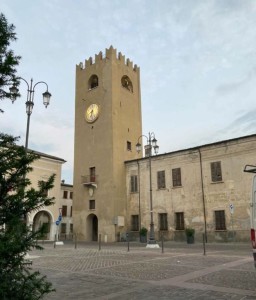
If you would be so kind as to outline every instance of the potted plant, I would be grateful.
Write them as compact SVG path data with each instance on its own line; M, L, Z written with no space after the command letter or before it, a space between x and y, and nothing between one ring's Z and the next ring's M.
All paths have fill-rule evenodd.
M190 227L187 227L185 230L186 237L187 239L187 243L189 244L193 244L194 242L195 229Z
M148 242L147 241L147 230L148 232L147 228L143 227L142 227L139 232L140 234L140 241L144 243Z

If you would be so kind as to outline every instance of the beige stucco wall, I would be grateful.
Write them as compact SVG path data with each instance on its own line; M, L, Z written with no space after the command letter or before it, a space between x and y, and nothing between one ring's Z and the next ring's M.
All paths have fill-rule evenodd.
M184 212L185 222L185 226L193 227L196 231L196 238L201 241L204 230L204 220L206 221L207 236L209 241L226 241L233 240L240 241L244 240L248 241L250 237L250 213L252 174L242 172L246 164L255 164L256 135L246 137L200 147L188 150L169 153L152 157L152 181L153 203L154 219L156 238L159 232L158 213L168 213L168 231L163 234L168 239L180 239L184 238L184 233L175 231L175 212ZM139 199L141 210L141 224L149 229L150 220L149 203L149 159L141 159L143 160L128 162L126 164L126 180L128 209L127 219L129 226L131 221L131 215L138 215L139 207ZM214 210L225 210L226 223L227 231L215 231ZM214 184L211 180L211 173L210 162L221 161L222 173L222 181ZM130 193L130 176L138 173L138 162L140 167L140 193ZM172 168L181 168L181 173L182 187L172 187ZM165 170L166 189L157 190L157 171ZM202 166L202 179L201 176L199 148L201 152ZM203 189L204 193L206 220L204 218L203 199ZM234 214L230 213L229 204L234 204ZM235 230L235 235L231 232Z
M61 191L60 187L61 177L61 170L64 160L51 158L46 156L42 156L37 160L32 163L33 171L28 174L28 178L29 178L31 182L31 186L37 188L38 181L44 180L46 181L52 174L56 174L54 184L54 188L48 191L48 197L55 197L55 204L51 206L44 207L38 211L31 212L28 216L28 224L32 227L34 220L35 216L40 212L45 211L49 215L50 221L50 233L48 237L50 240L54 240L54 235L56 234L57 228L55 222L58 218L59 214L59 208L61 204Z
M141 117L139 71L130 61L125 59L121 54L117 55L116 50L111 47L106 50L105 55L101 54L95 56L95 62L91 59L85 61L85 66L77 66L76 71L75 129L74 168L74 195L73 208L74 230L79 240L92 240L92 222L97 218L97 231L95 226L94 234L101 234L103 241L115 241L118 233L124 226L120 224L115 225L114 221L117 216L126 217L126 193L124 160L136 158L135 144L141 133ZM94 103L100 106L100 116L93 124L85 121L85 110ZM96 167L96 185L83 184L83 176L88 176L90 167ZM121 79L124 75L129 76L133 84L133 94L121 85ZM99 80L98 88L88 89L88 81L92 75L97 75ZM95 200L95 209L89 209L89 200ZM132 151L127 151L127 141L132 142Z

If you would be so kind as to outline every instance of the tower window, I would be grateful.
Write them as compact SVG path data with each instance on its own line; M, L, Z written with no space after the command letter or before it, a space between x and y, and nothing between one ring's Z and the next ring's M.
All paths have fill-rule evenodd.
M91 167L89 170L90 172L90 182L95 182L96 180L96 168L95 167Z
M131 92L133 92L133 86L131 81L129 77L125 75L125 76L122 77L121 82L122 86Z
M90 211L91 209L95 209L95 200L89 200L89 207Z
M129 141L127 141L127 150L130 151L132 150L131 142Z
M98 79L97 75L92 75L89 80L88 85L88 89L90 90L96 88L98 85Z

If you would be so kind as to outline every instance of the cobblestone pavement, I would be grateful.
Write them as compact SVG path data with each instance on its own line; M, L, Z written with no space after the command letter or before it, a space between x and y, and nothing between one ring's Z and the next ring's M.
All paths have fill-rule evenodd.
M201 244L188 245L181 243L165 243L164 254L161 249L146 249L144 244L130 243L130 251L128 251L127 244L121 243L103 245L100 251L97 244L89 243L80 243L75 250L73 243L68 242L53 249L53 243L46 243L43 251L34 250L30 253L30 257L33 261L33 269L38 270L52 282L56 291L46 296L45 299L53 300L60 299L72 299L76 300L89 299L124 299L173 299L177 300L186 299L208 299L224 299L243 300L256 299L256 271L254 267L250 244L206 244L206 255L203 254L203 248Z

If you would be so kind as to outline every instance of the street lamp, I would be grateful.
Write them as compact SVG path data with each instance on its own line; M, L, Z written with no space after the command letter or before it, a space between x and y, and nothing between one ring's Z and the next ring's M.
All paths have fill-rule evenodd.
M155 154L157 154L159 149L159 146L157 145L157 141L153 132L149 132L148 137L144 135L140 136L138 139L138 143L136 145L136 149L138 153L141 151L141 145L139 141L144 136L147 140L147 144L145 147L145 156L149 156L149 172L150 192L150 236L146 247L151 248L159 248L159 245L156 243L154 230L153 211L153 206L152 187L152 180L151 163L152 149L153 149Z
M24 78L20 77L17 79L20 79L24 81L27 85L28 90L27 91L27 100L25 104L26 104L27 122L26 134L25 149L27 152L28 146L29 131L30 121L30 116L31 116L34 104L34 96L35 88L38 84L42 83L46 85L47 89L42 95L43 95L43 104L44 104L46 108L49 104L51 95L48 90L48 86L46 82L42 81L37 82L33 86L33 80L32 78L29 86L29 84ZM9 89L12 94L15 95L18 94L18 88L14 85ZM14 95L12 99L12 104L17 99Z

